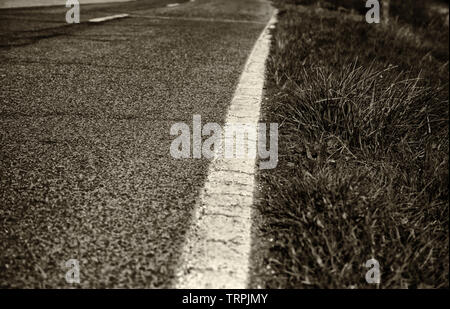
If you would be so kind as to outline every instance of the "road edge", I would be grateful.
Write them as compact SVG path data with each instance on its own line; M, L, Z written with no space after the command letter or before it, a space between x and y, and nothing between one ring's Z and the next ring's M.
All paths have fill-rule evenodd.
M187 233L175 281L175 288L192 289L206 288L211 289L240 289L247 288L249 280L251 245L252 210L254 201L254 194L256 186L255 171L256 158L238 159L220 158L216 155L209 168L207 179L203 188L200 192L199 199L195 207L191 226ZM272 7L272 15L255 44L248 58L227 114L225 128L228 124L239 123L250 124L256 136L265 81L266 61L270 51L271 37L270 30L277 20L277 10Z

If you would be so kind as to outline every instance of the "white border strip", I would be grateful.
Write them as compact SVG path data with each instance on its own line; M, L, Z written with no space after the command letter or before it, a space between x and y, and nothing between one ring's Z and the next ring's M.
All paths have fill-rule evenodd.
M88 21L94 23L102 22L114 19L123 18L128 17L130 15L128 14L117 14L119 15L114 15L103 17L91 19Z
M193 222L191 228L188 232L182 254L175 287L187 289L209 288L216 289L242 289L247 287L250 251L251 245L251 218L253 203L253 195L255 184L255 168L256 158L246 159L229 159L216 155L210 166L208 175L204 188L200 191L199 201L194 210ZM247 61L229 109L226 124L243 123L251 125L255 137L259 119L261 102L265 77L265 62L269 53L271 37L269 31L276 21L276 10L256 43Z

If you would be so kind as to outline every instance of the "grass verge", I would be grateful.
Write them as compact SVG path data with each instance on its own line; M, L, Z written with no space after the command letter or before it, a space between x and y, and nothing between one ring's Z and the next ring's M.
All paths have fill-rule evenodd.
M449 206L448 202L449 166L448 120L449 108L448 28L415 27L397 20L386 26L365 23L361 17L340 12L279 0L276 5L280 11L278 25L273 31L273 42L268 63L267 97L263 104L263 122L279 122L279 163L276 169L263 171L258 175L261 186L258 209L263 218L258 237L267 240L259 254L262 262L256 274L263 279L266 288L440 288L449 286ZM378 259L381 269L381 285L368 285L365 280L365 262L372 258Z

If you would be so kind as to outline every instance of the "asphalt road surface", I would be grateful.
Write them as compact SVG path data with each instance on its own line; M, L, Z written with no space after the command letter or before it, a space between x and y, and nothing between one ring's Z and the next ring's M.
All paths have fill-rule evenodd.
M29 7L54 6L63 5L69 1L65 0L0 0L0 9L5 8ZM79 4L84 5L84 4L99 3L123 2L132 1L137 1L135 0L77 0Z
M117 287L148 288L173 286L174 273L194 204L205 180L209 161L200 159L177 160L170 157L170 126L178 121L192 125L193 114L200 114L203 122L223 122L245 61L254 43L271 15L268 2L260 0L197 0L193 2L176 0L143 0L131 2L81 5L81 24L65 24L65 6L6 9L0 11L0 287L34 288L71 287L65 280L65 261L78 258L81 272L79 288ZM97 24L87 23L90 18L129 13L130 17ZM175 7L165 7L174 1L181 4Z

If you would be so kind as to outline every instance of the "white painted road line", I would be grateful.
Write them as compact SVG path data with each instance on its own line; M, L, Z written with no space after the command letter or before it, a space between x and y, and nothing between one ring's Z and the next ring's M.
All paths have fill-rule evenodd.
M142 18L156 19L167 20L191 21L198 22L203 22L224 23L233 23L254 24L266 24L263 22L238 19L236 19L206 18L198 17L188 17L172 16L150 15L144 15L134 14L130 16Z
M167 4L167 7L174 7L179 6L179 3L174 3L170 4Z
M197 289L211 288L216 289L238 289L247 288L251 239L251 221L255 183L255 168L256 158L244 159L229 159L216 155L210 166L205 184L199 195L199 199L194 211L191 227L187 234L177 273L176 288ZM241 123L249 124L253 129L252 135L256 136L265 76L265 63L269 53L270 43L270 36L269 27L276 22L276 11L258 39L247 61L236 90L227 115L226 124Z
M4 0L0 0L0 9L7 8L30 7L36 7L55 6L59 6L64 5L66 1L60 0ZM135 0L78 0L80 5L89 4L96 4L110 2L108 3L115 2L126 2L137 1Z
M103 17L91 19L90 18L89 22L96 23L102 22L115 19L124 18L130 16L127 14L117 14L119 15L114 15Z

